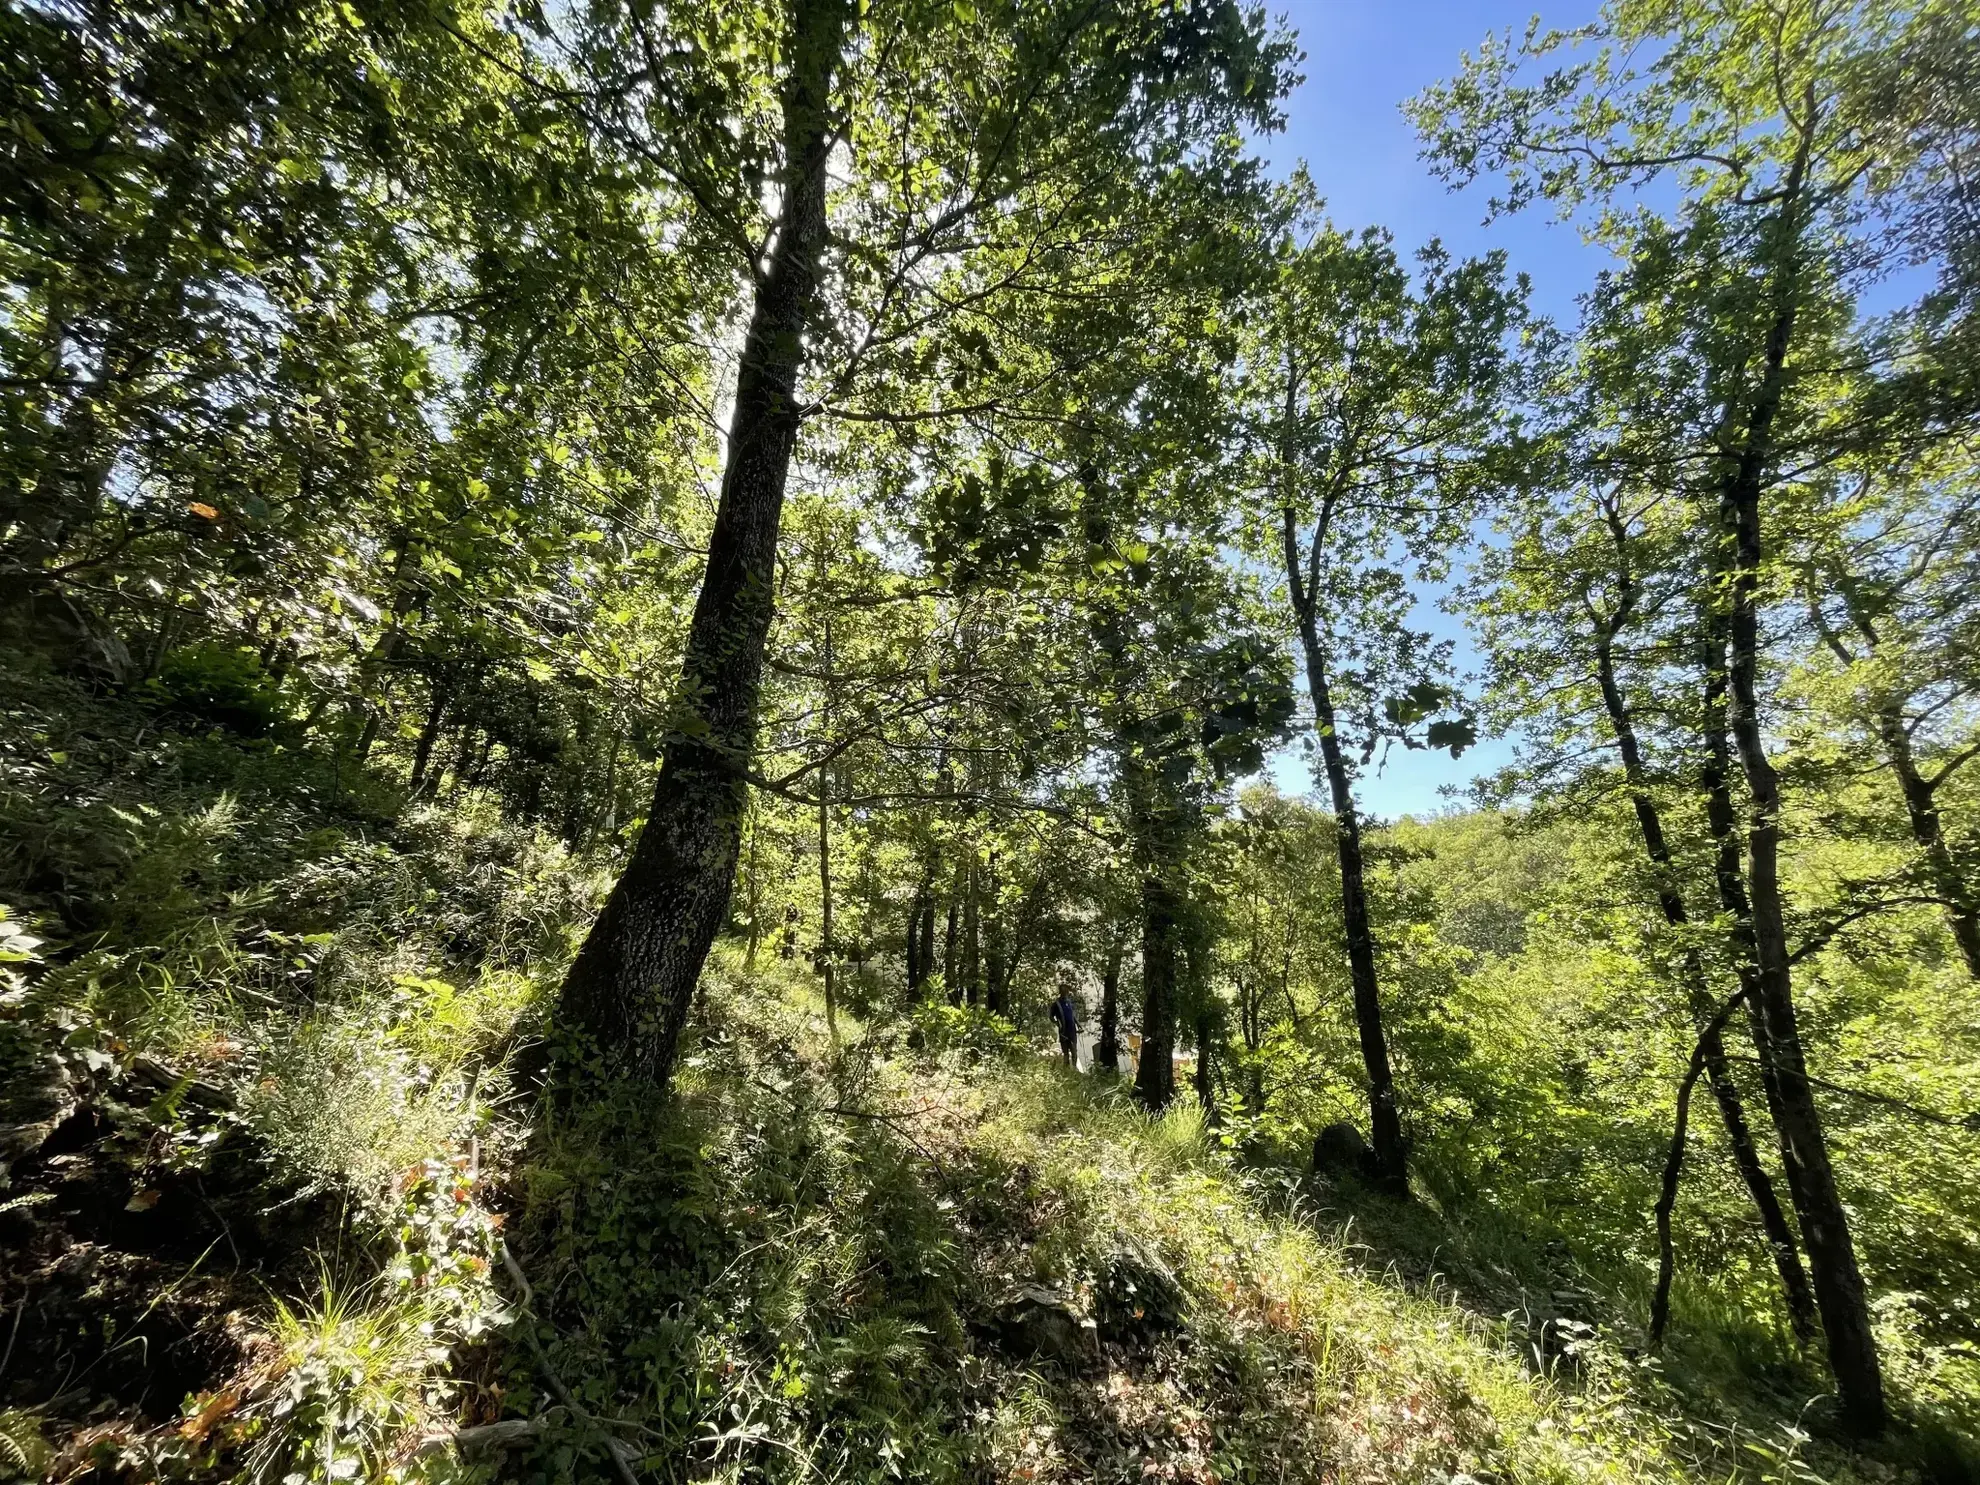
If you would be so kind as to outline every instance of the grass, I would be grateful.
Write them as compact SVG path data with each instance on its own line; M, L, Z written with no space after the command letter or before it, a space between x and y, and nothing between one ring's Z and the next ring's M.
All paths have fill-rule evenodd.
M1151 1121L1117 1085L1070 1073L998 1023L944 1007L843 1014L829 1037L808 975L782 962L751 978L717 955L672 1093L598 1087L568 1108L538 1113L511 1090L507 1063L535 1025L600 882L559 846L469 801L442 811L324 792L316 764L185 739L137 769L107 714L100 731L11 769L0 804L10 825L0 926L0 1051L31 1068L52 1051L100 1088L109 1132L93 1147L133 1201L239 1202L194 1264L202 1283L228 1254L239 1270L202 1301L235 1360L167 1417L103 1414L92 1399L1 1414L0 1474L48 1439L56 1477L136 1480L611 1479L625 1463L650 1480L1460 1482L1910 1480L1917 1470L1851 1454L1799 1432L1807 1374L1783 1365L1771 1323L1703 1283L1678 1290L1681 1347L1663 1366L1633 1353L1640 1284L1626 1272L1592 1280L1521 1213L1425 1189L1407 1206L1237 1159L1192 1100ZM134 1095L126 1079L140 1050L226 1092L225 1107ZM257 1258L247 1225L313 1192L336 1199L281 1251ZM1935 1483L1974 1478L1949 1437L1928 1467ZM1546 1306L1564 1283L1594 1290L1572 1318ZM47 879L75 885L34 901L16 887Z
M903 1036L854 1027L835 1048L799 991L733 980L717 989L671 1108L605 1099L542 1129L520 1172L516 1238L539 1292L557 1296L538 1319L553 1364L596 1412L617 1419L660 1478L784 1479L1673 1481L1755 1474L1745 1438L1684 1421L1652 1365L1629 1359L1593 1331L1535 1358L1523 1328L1454 1301L1448 1281L1373 1270L1351 1227L1331 1230L1296 1181L1240 1168L1219 1147L1193 1102L1149 1120L1118 1089L1031 1055L905 1046ZM1174 1296L1174 1308L1144 1332L1114 1324L1097 1361L1067 1366L1026 1354L998 1318L1026 1289L1058 1295L1079 1319L1103 1314L1124 1273ZM521 1478L552 1478L586 1450L569 1438L560 1457L547 1442Z

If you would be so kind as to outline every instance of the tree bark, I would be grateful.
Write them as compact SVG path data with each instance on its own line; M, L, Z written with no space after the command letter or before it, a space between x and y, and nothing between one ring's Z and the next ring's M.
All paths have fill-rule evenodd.
M1177 905L1172 887L1152 871L1142 879L1142 977L1143 983L1142 1042L1135 1083L1137 1099L1150 1111L1161 1111L1174 1097L1173 1060L1176 975Z
M559 1019L585 1034L624 1071L665 1085L698 978L733 892L749 764L756 738L763 653L772 615L774 566L785 488L800 421L797 384L816 297L819 260L826 238L826 169L834 137L829 92L846 43L849 0L795 0L782 98L785 182L776 232L760 275L737 378L727 459L703 584L696 604L647 825L564 983Z
M1779 869L1781 797L1778 776L1767 753L1759 711L1759 587L1764 554L1761 496L1773 455L1773 426L1783 400L1787 360L1795 324L1801 197L1813 118L1804 122L1801 146L1784 180L1777 229L1774 308L1765 339L1761 376L1720 492L1720 541L1732 545L1732 572L1728 594L1728 719L1750 796L1747 842L1758 999L1766 1035L1759 1054L1770 1062L1778 1084L1780 1129L1800 1166L1799 1213L1844 1424L1864 1437L1882 1434L1887 1422L1880 1365L1863 1281L1806 1065L1794 1006Z
M1376 965L1376 947L1370 920L1359 822L1327 677L1327 657L1318 637L1315 595L1302 576L1293 510L1289 505L1283 511L1284 556L1336 826L1336 842L1342 882L1343 921L1357 1027L1368 1087L1375 1184L1397 1196L1408 1193L1407 1159L1388 1052ZM1315 543L1325 540L1323 532L1315 532Z
M1685 943L1680 953L1691 1016L1700 1024L1696 1057L1680 1091L1677 1126L1657 1216L1661 1250L1668 1269L1671 1251L1670 1224L1682 1159L1690 1093L1702 1067L1720 1111L1738 1173L1759 1216L1783 1289L1795 1334L1804 1342L1812 1337L1815 1323L1814 1301L1796 1241L1772 1181L1762 1165L1740 1095L1730 1073L1722 1033L1723 1016L1715 1011L1702 959L1695 945ZM1651 797L1633 717L1615 674L1613 639L1629 616L1634 594L1625 569L1620 573L1624 591L1614 614L1597 629L1597 675L1610 725L1618 746L1639 832L1653 871L1660 910L1667 923L1682 934L1688 925L1688 911L1672 875L1672 859L1660 816ZM1662 1277L1652 1319L1652 1339L1660 1339L1668 1314L1669 1275Z
M963 890L963 869L959 866L951 885L951 890L946 912L943 960L944 990L953 1006L963 1005L963 987L958 974L958 926L959 904Z
M819 768L817 819L821 905L821 934L818 952L828 1030L833 1040L837 1040L836 1005L834 911L831 859L829 764Z
M967 860L963 914L962 974L966 1001L971 1006L983 1005L981 912L978 863L973 851Z
M408 792L412 798L421 798L427 791L428 773L435 745L442 731L448 696L448 687L436 676L430 683L430 695L428 711L414 750L409 777Z
M834 1042L838 1039L835 971L837 950L834 931L834 905L831 863L830 802L831 762L825 761L818 768L817 826L821 904L821 937L818 951L828 1031ZM819 584L823 609L823 686L820 711L821 745L829 757L832 739L834 636L829 594L823 593L827 559L823 543L819 550Z
M1094 1056L1096 1066L1104 1067L1109 1073L1117 1074L1120 1049L1118 1036L1119 1022L1118 990L1126 942L1126 931L1118 924L1110 929L1109 949L1103 972L1100 1026Z

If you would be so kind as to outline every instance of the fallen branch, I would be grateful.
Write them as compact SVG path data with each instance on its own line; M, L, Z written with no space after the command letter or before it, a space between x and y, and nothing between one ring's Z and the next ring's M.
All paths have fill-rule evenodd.
M551 1365L532 1324L525 1327L539 1374L555 1398L584 1426L602 1440L615 1472L624 1485L639 1485L622 1451L628 1448L612 1435L598 1419L578 1404ZM497 1242L499 1255L506 1270L521 1293L520 1309L526 1318L532 1318L534 1291L505 1240Z
M547 1415L520 1419L510 1419L452 1430L434 1430L422 1436L415 1450L416 1454L427 1454L451 1447L461 1453L504 1448L531 1439L543 1432L552 1420Z
M946 1170L939 1159L920 1142L906 1125L902 1115L839 1105L816 1105L816 1110L824 1115L881 1123L894 1130L924 1158L942 1179L947 1180ZM765 1081L752 1077L747 1079L751 1085L786 1098L795 1110L806 1106L787 1090Z

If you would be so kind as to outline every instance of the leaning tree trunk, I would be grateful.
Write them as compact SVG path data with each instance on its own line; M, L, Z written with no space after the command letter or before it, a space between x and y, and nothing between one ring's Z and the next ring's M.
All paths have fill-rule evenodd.
M1143 984L1142 1041L1135 1083L1136 1095L1145 1108L1156 1112L1167 1107L1174 1097L1173 1054L1176 1005L1177 905L1173 888L1158 872L1150 871L1142 881L1142 976Z
M1714 1005L1700 953L1687 943L1681 956L1689 1005L1699 1028L1696 1057L1680 1095L1677 1124L1658 1221L1663 1248L1668 1256L1670 1215L1682 1159L1690 1088L1702 1068L1717 1102L1737 1169L1758 1214L1783 1287L1795 1333L1804 1342L1814 1334L1815 1306L1796 1241L1771 1179L1762 1165L1739 1091L1731 1076L1722 1033L1723 1018ZM1615 673L1612 637L1627 613L1623 608L1597 638L1597 678L1621 757L1640 836L1655 877L1659 907L1667 923L1682 934L1688 925L1688 910L1672 876L1672 859L1659 812L1651 798L1633 718ZM1669 1274L1660 1281L1651 1327L1653 1339L1661 1339L1668 1315Z
M1330 692L1325 655L1318 638L1314 595L1303 580L1291 507L1284 512L1284 555L1297 619L1321 751L1335 817L1346 946L1359 1040L1368 1084L1375 1183L1395 1195L1408 1190L1407 1160L1386 1039L1366 887L1360 827Z
M626 1071L665 1084L699 974L731 901L746 794L746 772L754 749L764 648L772 616L774 565L786 483L800 421L797 383L816 296L820 253L826 241L826 170L834 135L829 105L832 80L845 46L850 0L797 0L793 8L787 75L782 92L786 178L779 222L756 286L754 306L737 377L728 454L704 579L689 631L681 676L646 827L563 985L558 1014L565 1024L590 1038Z
M1795 323L1800 201L1812 120L1805 122L1802 145L1783 183L1777 226L1774 311L1764 345L1762 374L1721 491L1718 540L1731 546L1732 578L1727 595L1729 722L1750 796L1747 842L1758 999L1765 1035L1761 1050L1777 1081L1780 1128L1800 1167L1798 1212L1845 1425L1867 1437L1883 1433L1887 1420L1880 1365L1863 1280L1806 1064L1794 1005L1779 868L1781 794L1779 779L1767 753L1759 711L1759 588L1764 552L1760 497L1772 458L1772 428L1783 399L1787 359Z
M428 711L414 750L408 784L408 796L415 799L422 798L428 791L428 773L434 749L443 729L449 694L448 685L437 675L431 679Z
M1778 777L1767 754L1758 714L1758 573L1762 554L1758 469L1736 481L1726 501L1737 554L1731 593L1729 664L1730 726L1751 797L1747 839L1759 1053L1773 1084L1775 1118L1799 1175L1792 1185L1841 1408L1847 1426L1868 1437L1882 1433L1886 1420L1880 1365L1864 1285L1805 1060L1794 1002L1779 874L1780 796Z
M1918 768L1902 714L1894 705L1879 708L1878 729L1891 765L1901 787L1914 840L1922 850L1934 888L1942 900L1947 922L1971 977L1980 981L1980 900L1957 865L1946 842L1936 798L1937 784L1924 778Z
M1726 641L1723 619L1707 609L1703 653L1702 739L1704 751L1698 780L1715 849L1714 875L1720 907L1730 925L1730 947L1758 1060L1763 1094L1777 1135L1785 1182L1798 1212L1802 1201L1800 1168L1783 1122L1780 1083L1766 1050L1766 1027L1758 993L1758 975L1751 904L1747 893L1731 785L1732 759L1726 719Z
M1954 859L1946 841L1936 793L1948 774L1944 773L1928 780L1918 768L1911 732L1897 697L1887 694L1878 699L1874 712L1877 733L1901 792L1913 838L1922 853L1931 884L1940 899L1947 923L1970 977L1980 981L1980 898ZM1881 644L1873 613L1864 603L1855 585L1845 578L1837 583L1852 622L1875 656ZM1818 595L1811 587L1809 612L1824 642L1845 668L1854 666L1858 659L1825 621Z

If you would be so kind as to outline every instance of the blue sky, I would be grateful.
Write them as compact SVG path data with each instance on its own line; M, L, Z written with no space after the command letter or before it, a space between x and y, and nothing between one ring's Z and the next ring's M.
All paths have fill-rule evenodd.
M1461 255L1503 248L1515 269L1531 275L1535 308L1566 326L1573 321L1576 296L1590 284L1602 260L1601 251L1583 244L1572 226L1551 221L1543 210L1483 226L1487 191L1477 188L1453 194L1431 176L1418 157L1417 139L1398 106L1422 87L1456 72L1462 53L1474 49L1488 32L1524 28L1533 0L1389 0L1303 0L1282 10L1305 50L1304 82L1288 103L1288 128L1262 145L1280 174L1304 160L1339 227L1387 226L1404 254L1435 235ZM1464 783L1510 760L1504 740L1487 740L1455 762L1446 753L1391 751L1382 773L1371 771L1358 784L1359 805L1380 816L1433 812L1448 805L1438 789ZM1309 765L1290 748L1274 759L1270 772L1281 790L1303 794L1314 786ZM1459 621L1425 601L1418 622L1458 641L1459 664L1469 670L1476 660ZM1568 27L1593 19L1592 0L1565 0L1541 13L1547 26Z

